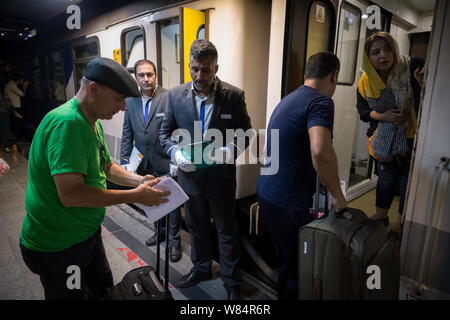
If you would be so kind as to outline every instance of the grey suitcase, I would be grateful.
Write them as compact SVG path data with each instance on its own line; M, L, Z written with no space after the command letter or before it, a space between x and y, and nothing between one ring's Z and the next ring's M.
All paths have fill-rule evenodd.
M399 243L396 235L387 233L383 223L368 219L364 213L357 209L349 208L336 216L332 209L326 218L313 221L299 230L299 299L304 300L355 300L364 299L385 300L398 299L400 271Z

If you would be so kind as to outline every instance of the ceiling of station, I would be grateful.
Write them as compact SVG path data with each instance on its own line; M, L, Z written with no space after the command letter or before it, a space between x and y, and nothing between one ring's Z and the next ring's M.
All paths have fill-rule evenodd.
M2 0L0 3L0 37L10 40L24 40L30 31L60 14L66 11L69 6L79 4L83 0Z

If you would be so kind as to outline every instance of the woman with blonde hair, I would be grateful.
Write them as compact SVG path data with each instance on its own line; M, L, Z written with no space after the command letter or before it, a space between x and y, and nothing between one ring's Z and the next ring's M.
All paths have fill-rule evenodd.
M400 55L397 43L389 33L383 32L377 32L367 39L364 46L364 59L363 64L364 72L359 81L357 92L357 107L361 120L370 123L370 127L366 133L369 138L368 147L370 155L377 160L377 169L378 179L376 191L376 213L371 219L384 221L386 225L389 223L388 212L393 200L394 194L399 190L400 196L399 214L402 214L403 210L411 157L411 152L416 130L418 109L420 97L420 89L423 79L424 60L417 58Z

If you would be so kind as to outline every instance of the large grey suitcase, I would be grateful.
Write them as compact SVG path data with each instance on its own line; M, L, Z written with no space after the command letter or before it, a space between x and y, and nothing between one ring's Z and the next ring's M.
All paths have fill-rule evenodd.
M398 299L400 275L400 263L398 239L396 235L387 233L386 228L383 223L368 219L364 213L357 209L348 208L347 210L337 215L331 210L330 214L325 219L318 219L301 228L299 232L299 298L307 300L364 299L380 299L385 300Z

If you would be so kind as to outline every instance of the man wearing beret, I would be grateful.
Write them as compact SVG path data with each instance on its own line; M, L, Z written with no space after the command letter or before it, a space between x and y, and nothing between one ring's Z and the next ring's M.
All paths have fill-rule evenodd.
M24 261L31 271L39 275L44 289L46 299L82 299L87 298L98 299L103 296L106 288L113 285L112 274L105 253L101 236L101 224L105 215L105 207L122 203L141 203L145 205L158 205L168 201L164 197L169 194L152 187L159 181L150 175L144 177L130 173L111 161L99 119L110 119L118 112L125 109L124 99L128 96L140 96L139 91L133 78L125 68L110 59L98 58L93 60L87 65L84 76L81 80L81 86L75 97L47 114L39 126L33 139L29 155L28 180L25 203L26 212L20 239L20 247ZM129 190L106 190L106 179L120 185L135 187Z

